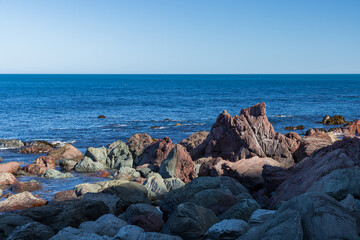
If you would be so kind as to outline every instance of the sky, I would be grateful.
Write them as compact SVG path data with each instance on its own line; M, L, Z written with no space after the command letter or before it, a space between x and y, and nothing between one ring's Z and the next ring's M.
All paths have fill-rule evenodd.
M300 1L282 0L120 0L0 0L0 73L109 74L267 74L360 73L360 0L306 0Z

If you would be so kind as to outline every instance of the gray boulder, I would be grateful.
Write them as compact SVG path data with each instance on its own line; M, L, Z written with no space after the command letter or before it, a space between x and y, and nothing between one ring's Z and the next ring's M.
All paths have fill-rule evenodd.
M145 180L144 185L147 189L155 194L157 199L161 199L168 191L163 179L160 174L156 173L153 173Z
M47 178L58 179L71 178L74 176L70 173L61 173L61 172L54 169L47 169L42 175L42 177Z
M221 219L241 219L247 221L248 221L250 217L254 211L260 208L260 206L255 200L251 199L240 199L235 205L230 208L225 212L218 217Z
M275 210L257 209L251 215L248 221L248 222L252 227L261 225L262 224L272 217L275 213L276 212Z
M106 164L107 154L106 148L104 147L99 148L89 147L83 156L88 157L91 159L95 162L99 162L105 165Z
M120 167L119 171L115 173L114 177L117 179L124 179L129 180L135 178L140 177L140 173L133 168L132 167L122 166L124 167Z
M155 207L149 204L136 203L138 204L133 204L128 207L125 212L123 216L126 221L128 221L136 216L145 215L149 212L154 214L161 218L162 217L162 213Z
M117 209L117 203L122 200L121 199L115 195L103 193L102 192L98 193L93 193L89 192L82 196L82 199L87 200L91 200L100 201L104 203L109 209L111 214L117 215L121 213L121 210Z
M80 172L94 172L99 171L104 169L104 165L102 163L98 162L94 162L91 158L87 157L83 157L85 158L79 163L75 166L75 171Z
M128 145L121 141L119 141L115 147L111 150L106 161L106 165L111 168L118 169L122 167L133 167L133 158L132 154L129 149Z
M22 240L20 239L28 240L26 239L47 240L55 235L54 234L51 228L47 226L37 222L33 222L17 227L16 227L12 233L8 236L7 240Z
M206 239L213 240L229 240L238 238L240 236L246 232L250 227L248 223L242 220L236 219L225 219L215 224L207 231L205 235Z
M178 178L166 178L168 179L164 179L164 182L168 191L171 191L182 187L186 184Z
M138 170L141 175L141 177L147 178L146 177L151 173L151 169L146 167L143 167L139 169Z
M71 227L66 227L60 231L54 236L49 240L53 240L75 240L73 239L80 240L110 240L113 239L107 236L100 236L96 234L92 233L85 232L80 229L76 229Z
M0 139L0 148L6 148L17 149L22 147L25 146L25 143L20 140L12 139L7 140L5 139Z
M63 171L70 171L74 170L76 165L78 162L73 160L63 159L61 161L60 159L59 165Z
M187 202L179 205L174 213L170 217L164 226L161 232L167 234L179 236L185 240L196 239L202 239L209 228L219 221L214 213L210 210L192 203Z
M141 235L145 233L144 232L140 227L133 225L128 225L124 227L120 229L120 230L113 239L114 240L139 240Z
M144 186L134 182L128 182L120 185L107 188L102 192L105 193L112 194L118 197L125 203L129 206L130 205L136 203L150 203L150 199L148 197L148 191Z
M117 217L112 214L105 214L99 218L95 221L89 221L81 223L79 227L82 231L90 233L94 233L98 235L102 236L106 235L110 237L114 237L122 227L126 226L127 224L126 222Z
M29 223L34 222L31 218L19 215L15 213L5 213L1 215L0 216L0 239L6 239L13 231L16 227L28 224Z

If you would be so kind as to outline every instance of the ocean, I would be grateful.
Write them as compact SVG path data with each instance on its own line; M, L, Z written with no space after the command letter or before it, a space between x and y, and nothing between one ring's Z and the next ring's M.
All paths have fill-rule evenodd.
M238 115L242 109L264 101L267 105L267 115L275 130L283 133L287 132L284 128L288 126L304 125L306 129L297 132L302 135L307 129L314 127L325 127L319 123L325 114L332 115L339 114L344 116L346 120L360 119L360 75L0 75L0 138L11 139L20 139L24 141L38 140L70 142L82 151L91 146L96 147L105 146L116 140L126 141L131 135L144 131L154 138L170 137L175 143L198 131L210 130L218 115L225 109L232 115ZM74 179L58 181L59 186L53 186L54 180L39 179L43 182L49 181L47 192L71 189L75 184L91 180L81 175ZM35 160L38 155L22 155L4 149L0 154L7 161L20 161L26 164ZM105 115L106 119L98 119L98 115ZM181 126L174 126L179 122Z

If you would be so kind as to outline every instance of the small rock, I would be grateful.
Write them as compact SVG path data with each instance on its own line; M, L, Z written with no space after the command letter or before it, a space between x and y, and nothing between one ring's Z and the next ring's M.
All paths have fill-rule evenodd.
M179 123L177 123L172 126L181 126L183 124Z
M169 192L168 191L163 179L160 174L156 173L152 173L146 180L144 183L144 186L150 191L156 194L156 198L159 199L161 199L163 195L164 195Z
M144 177L145 178L150 174L151 170L150 168L144 167L145 168L141 168L138 170L140 173L141 177Z
M107 117L103 115L102 115L100 115L96 118L100 118L103 119Z
M49 169L47 170L43 173L42 177L47 178L58 179L71 178L74 176L70 173L61 173L60 171L53 169Z
M305 128L305 126L301 125L297 125L299 126L293 126L285 127L285 130L304 130Z
M106 163L107 155L107 151L105 147L97 148L89 147L85 153L84 157L89 157L91 159L95 162L99 162L105 165Z
M51 144L45 141L41 141L37 140L37 141L32 142L29 144L21 148L20 147L19 153L29 154L36 153L48 153L53 151L54 150L51 145Z
M0 148L4 148L17 149L22 147L26 144L20 140L11 139L9 140L4 139L0 139Z
M225 219L215 224L207 231L205 235L206 239L211 239L215 240L222 239L236 239L247 231L250 227L248 223L242 220L236 219Z
M26 172L35 175L42 174L48 169L55 169L55 159L51 157L47 156L41 156L37 158L34 163L26 166L22 169Z

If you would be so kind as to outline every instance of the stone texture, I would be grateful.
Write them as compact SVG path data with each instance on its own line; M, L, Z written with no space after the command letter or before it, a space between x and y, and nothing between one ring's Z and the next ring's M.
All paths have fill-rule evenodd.
M135 178L140 177L140 173L135 169L131 167L125 167L127 166L119 168L119 171L116 172L114 176L115 179L119 179L130 180Z
M8 236L7 240L31 239L42 240L47 240L52 237L54 236L54 234L51 228L47 226L37 222L32 222L21 226L16 227L12 233Z
M77 162L80 162L84 157L84 155L76 148L70 144L65 144L64 146L60 148L55 150L48 154L48 156L50 156L54 158L56 163L63 159L73 160Z
M264 183L266 193L270 196L272 192L276 190L285 180L289 178L292 174L290 170L279 167L267 165L263 166L262 176Z
M56 235L49 239L50 240L74 240L72 239L81 240L111 240L111 238L106 236L100 236L96 234L92 233L85 232L79 229L76 229L71 227L67 227L59 231Z
M74 191L76 192L77 196L81 196L84 195L89 192L96 193L100 192L107 188L115 186L117 186L130 182L126 180L110 180L108 181L102 181L90 184L91 183L78 184L80 185L75 186Z
M164 195L169 192L168 191L163 179L160 174L156 173L153 173L145 180L144 185L148 190L149 191L153 192L156 195L157 199L161 199L163 195Z
M10 139L8 140L4 139L0 139L0 148L2 148L17 149L22 147L26 144L20 140Z
M122 204L118 204L119 200L121 202L122 200L118 197L114 195L100 192L101 193L86 193L83 197L82 195L82 199L87 200L91 200L100 201L104 203L109 208L110 212L111 213L117 216L121 213L123 213L123 209L121 205ZM120 208L118 208L118 205L120 205Z
M168 191L171 191L182 187L186 184L184 182L177 178L168 178L163 180L165 181L164 182Z
M89 147L85 153L84 156L89 158L93 160L95 162L99 162L105 165L106 164L107 154L106 148L104 147L99 148Z
M102 163L98 162L94 162L91 158L85 157L82 161L75 166L75 171L80 172L96 172L104 169L104 165Z
M206 239L213 240L218 240L235 239L237 238L246 232L250 227L248 223L242 220L236 219L225 219L215 224L207 231L205 235Z
M106 161L106 165L110 168L118 169L122 167L133 167L133 157L131 152L130 151L128 146L123 142L119 141L117 145L110 152Z
M251 199L240 199L239 201L225 212L219 216L219 219L239 219L243 220L248 221L253 212L260 208L260 206L255 200Z
M16 194L15 194L0 202L0 212L9 211L19 210L24 209L37 207L45 205L47 202L46 200L37 198L33 196L30 192L24 192Z
M103 178L111 176L111 175L108 171L104 170L100 170L100 171L95 172L88 175L88 176L92 177L96 177Z
M21 216L15 213L11 213L9 212L0 215L0 239L6 239L13 231L16 227L20 226L20 227L29 223L33 222L33 220L32 219L27 217Z
M254 227L254 226L258 226L263 224L264 223L274 215L276 211L274 210L260 209L256 209L251 215L248 221L249 224Z
M144 133L138 133L133 135L132 135L127 142L128 147L129 145L129 149L132 153L134 158L135 159L143 153L146 147L150 146L154 141L148 134Z
M102 236L107 235L105 236L114 237L122 227L126 226L127 224L126 222L117 217L112 214L105 214L99 218L95 221L90 221L84 222L80 224L79 229L80 229L85 232L92 233Z
M50 146L52 145L44 141L34 141L25 146L21 148L20 147L19 153L23 153L27 154L34 153L48 153L53 151L54 149Z
M41 156L37 158L33 164L28 165L23 168L24 171L31 174L38 175L43 174L46 170L51 169L55 169L55 159L51 157L47 156Z
M73 200L77 199L77 195L76 195L74 190L67 190L58 192L54 195L54 199L51 201L59 202Z
M25 182L18 181L11 186L11 191L15 193L26 192L26 191L29 192L36 191L42 188L42 187L38 181L34 180L29 180L31 181Z
M60 159L59 165L63 171L70 171L75 170L75 167L78 162L73 160L63 159L61 161Z
M158 209L151 205L147 204L143 204L139 203L140 204L133 204L129 206L126 210L124 214L124 219L130 224L135 225L140 227L146 232L157 232L161 231L162 227L163 227L164 223L161 212Z
M54 169L50 169L46 170L43 174L42 177L47 178L58 179L71 178L74 176L70 173L63 173Z
M199 131L201 132L196 132L190 135L187 139L184 139L179 143L184 146L191 156L194 154L194 149L200 145L207 137L209 133L208 131Z
M107 188L101 192L105 193L112 194L117 196L128 206L134 203L150 203L150 201L148 197L148 191L144 186L137 183L131 182L127 182L120 185Z
M6 163L1 163L0 166L0 172L14 173L18 171L20 168L20 164L17 162L8 162Z
M16 183L17 180L13 174L5 172L0 172L0 185L11 185L15 183Z

